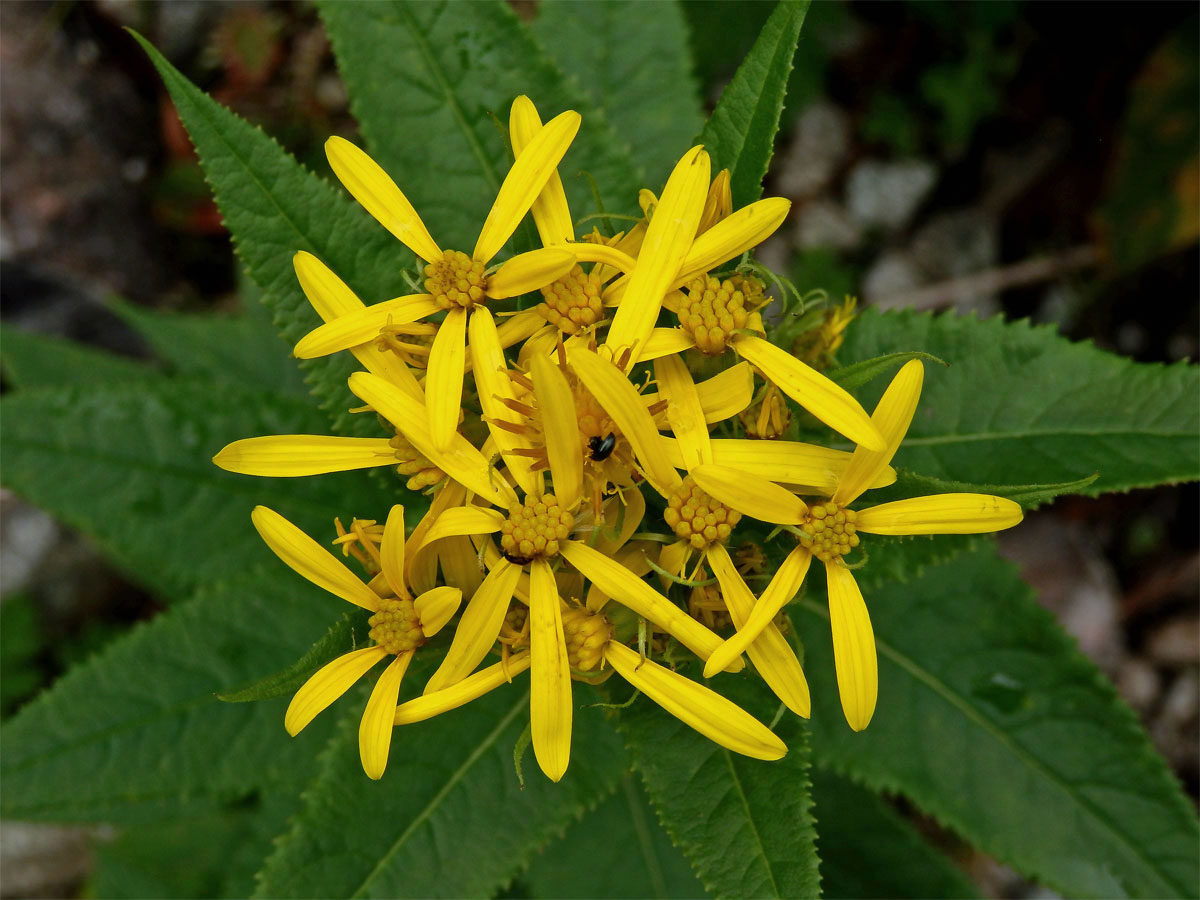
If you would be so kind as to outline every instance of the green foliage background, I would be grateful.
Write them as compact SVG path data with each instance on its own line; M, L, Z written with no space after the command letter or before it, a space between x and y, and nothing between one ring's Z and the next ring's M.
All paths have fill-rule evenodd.
M851 734L839 711L819 572L790 612L815 697L811 723L786 715L777 726L791 751L779 764L745 760L715 746L644 700L618 711L592 706L580 689L571 770L557 787L532 772L520 786L511 760L528 704L520 683L443 718L398 730L383 782L367 781L357 763L355 732L365 694L352 695L292 741L281 728L286 686L304 674L293 671L250 691L271 699L227 704L216 697L285 670L329 632L304 662L309 670L350 644L356 628L332 599L280 566L252 533L249 509L264 502L316 534L336 515L381 518L392 502L419 503L395 483L356 473L295 480L251 479L216 470L210 456L229 440L269 433L371 433L371 420L346 414L348 359L311 360L297 380L287 348L316 322L291 273L296 250L314 252L370 303L399 294L411 257L323 174L305 170L272 138L216 104L143 41L182 117L266 314L214 319L123 311L164 360L163 371L30 334L4 333L6 371L18 389L2 401L6 484L97 541L121 567L172 605L84 662L9 721L2 734L0 811L8 819L117 823L128 830L103 852L96 890L103 896L557 896L968 896L974 887L885 800L899 795L971 843L1067 896L1196 896L1198 831L1192 806L1114 690L1040 607L988 538L879 540L860 578L879 640L881 699L870 729ZM529 28L505 4L388 2L320 4L367 148L402 184L439 241L469 245L507 165L507 149L493 121L522 92L546 111L576 108L585 124L562 169L575 214L594 209L588 172L608 212L634 213L638 187L655 188L697 132L718 167L730 167L736 204L757 198L768 166L807 3L780 2L707 123L700 110L681 11L673 4L548 3ZM881 359L852 378L858 398L870 409L905 350L932 354L950 365L928 364L925 393L888 499L971 483L1036 504L1064 491L1091 494L1198 478L1197 368L1137 364L1024 323L901 313L866 313L851 327L842 360ZM748 674L713 683L767 722L777 706ZM617 686L590 701L627 699Z

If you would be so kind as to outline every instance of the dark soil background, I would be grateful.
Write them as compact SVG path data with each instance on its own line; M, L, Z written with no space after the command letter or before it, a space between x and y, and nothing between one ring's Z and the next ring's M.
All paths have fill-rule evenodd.
M1200 80L1196 5L1183 3L1019 3L815 3L808 14L768 192L793 199L792 218L759 256L806 288L858 296L866 306L941 309L1052 322L1065 334L1147 362L1197 359L1200 273ZM136 27L201 87L278 138L317 171L325 171L320 147L330 132L354 136L346 95L315 10L297 2L0 2L0 310L6 326L52 333L136 356L147 351L107 306L113 295L162 310L229 310L239 306L239 269L191 148L146 58L122 28ZM1195 484L1055 503L1000 539L1047 605L1117 685L1193 797L1197 795L1200 688L1198 497ZM5 718L70 664L159 607L154 599L113 571L87 542L7 492L0 495L0 712ZM90 837L76 830L4 824L2 896L59 896L87 891ZM685 2L702 96L711 105L766 18L770 4ZM961 860L993 896L1054 896L977 854ZM536 15L536 3L519 2L522 16Z

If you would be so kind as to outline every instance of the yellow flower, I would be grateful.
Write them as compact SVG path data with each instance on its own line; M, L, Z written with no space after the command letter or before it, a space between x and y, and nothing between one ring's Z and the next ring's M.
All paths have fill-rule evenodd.
M728 699L635 652L613 637L613 626L602 613L581 607L561 603L556 622L565 637L566 676L562 676L561 659L555 659L553 687L556 705L534 706L539 694L545 699L551 692L538 689L536 669L532 676L531 712L533 745L539 764L549 777L557 781L568 761L561 746L539 742L538 735L546 730L547 718L569 737L571 700L570 673L577 672L582 678L606 665L667 711L713 741L733 751L756 759L775 760L786 754L787 748L770 730ZM455 684L407 702L397 708L394 719L396 725L415 723L458 707L511 680L513 676L538 663L536 638L532 649L484 669ZM566 723L550 718L564 709L568 713ZM547 582L540 590L557 597L556 588Z
M278 513L259 505L252 513L253 524L272 551L301 576L338 597L372 612L369 646L341 655L315 672L295 694L285 714L285 728L293 737L381 660L393 657L371 692L360 726L359 741L362 766L371 779L382 778L388 758L393 721L401 681L417 648L446 625L461 603L461 592L452 586L435 588L413 596L403 576L405 549L403 507L393 506L376 549L366 530L357 535L368 540L372 556L377 556L381 572L366 585L328 551Z
M814 554L825 564L836 670L843 711L852 729L859 731L867 727L876 706L878 679L874 635L862 594L843 557L859 544L859 533L891 535L967 534L994 532L1014 526L1024 518L1020 505L1006 498L972 493L957 493L911 498L856 511L848 507L873 484L899 448L913 418L923 383L923 365L914 359L900 369L876 407L872 420L886 439L886 449L881 452L858 446L829 501L810 506L776 484L716 466L697 466L692 475L705 490L721 499L734 498L754 504L763 521L799 526L802 540L783 563L802 575ZM722 670L722 663L737 657L791 598L778 594L760 597L748 618L706 665L706 675Z
M374 341L387 328L415 322L438 312L445 312L428 353L426 388L428 425L433 442L443 450L449 446L458 421L466 359L468 321L480 316L492 320L485 301L513 297L544 286L571 269L576 256L562 248L545 248L518 255L492 273L488 267L537 198L578 131L580 116L567 110L539 130L518 155L498 193L471 254L440 248L410 203L384 170L360 149L338 136L326 142L327 157L337 177L371 215L428 264L424 268L426 293L407 296L366 307L326 323L303 338L293 350L299 358L313 358ZM488 344L477 349L472 336L472 355L494 356L502 351L494 328L481 334ZM472 359L478 372L480 359Z

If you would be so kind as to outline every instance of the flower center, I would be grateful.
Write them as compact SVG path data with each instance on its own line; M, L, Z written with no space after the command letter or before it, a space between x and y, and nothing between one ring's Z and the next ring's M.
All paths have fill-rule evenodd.
M506 558L515 563L522 564L538 559L549 559L559 552L559 542L568 537L574 525L574 516L559 504L555 496L549 494L542 497L527 496L521 506L511 510L509 518L501 527L501 548Z
M802 545L823 561L830 562L847 554L860 543L855 524L857 517L856 511L843 508L830 501L823 504L810 506L808 518L799 525L802 533L800 540Z
M425 638L421 630L421 624L412 600L392 598L385 598L380 600L378 609L368 620L370 627L369 638L392 654L398 654L415 649L425 643Z
M485 300L487 280L484 262L473 259L461 251L446 250L442 259L430 263L424 269L426 290L442 308L449 310L457 307L468 308Z
M745 328L748 320L747 295L744 288L748 280L736 277L723 281L711 276L697 278L687 287L684 301L680 304L678 313L682 329L693 337L697 348L705 354L716 355L724 352L733 333L740 329Z
M572 669L583 672L593 671L598 668L603 658L603 648L611 638L613 629L611 623L602 615L592 613L582 606L563 610L562 620L569 664Z
M740 513L715 500L696 485L689 475L669 499L663 517L679 539L688 541L691 546L697 549L703 549L713 544L725 541L741 517Z
M571 271L540 290L545 300L536 310L550 323L566 334L575 334L582 329L594 324L604 318L604 308L601 295L603 286L596 273L584 273L581 266L576 264Z

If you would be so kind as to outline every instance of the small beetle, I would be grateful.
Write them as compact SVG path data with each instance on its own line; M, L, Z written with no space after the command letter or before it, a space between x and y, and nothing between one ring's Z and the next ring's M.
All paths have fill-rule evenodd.
M606 437L602 438L598 436L594 436L589 439L588 444L591 452L590 457L593 461L600 462L605 460L613 453L616 443L616 438L615 434L610 432Z

